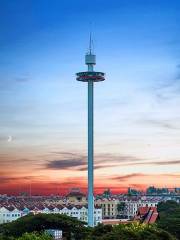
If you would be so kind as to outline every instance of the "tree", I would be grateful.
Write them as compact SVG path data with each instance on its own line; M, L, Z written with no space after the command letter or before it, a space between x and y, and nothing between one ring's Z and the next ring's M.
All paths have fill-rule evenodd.
M164 230L160 228L155 225L151 225L136 223L121 224L113 226L100 224L93 228L85 227L84 225L85 223L80 221L76 219L65 215L55 214L38 214L36 215L29 215L21 218L13 222L1 225L0 230L0 240L51 240L50 236L44 235L45 230L50 229L58 229L63 231L63 237L67 240L146 240L174 240L177 239ZM165 206L161 206L163 210Z
M92 236L88 239L97 240L146 240L175 240L175 238L167 232L163 230L158 228L154 225L141 224L137 223L132 223L134 224L120 224L115 226L111 228L109 232L102 233L101 235Z
M118 212L123 212L125 208L125 202L120 202L117 206L117 208Z
M107 225L99 224L97 226L92 229L91 230L91 231L87 239L93 240L97 239L103 235L104 235L112 231L113 227L111 225Z
M20 237L16 240L51 240L53 239L50 235L46 234L29 233L26 233L24 234Z
M163 229L169 232L175 236L179 239L180 239L180 204L174 201L169 201L165 202L162 202L158 204L158 209L159 217L157 223L158 227Z
M89 229L84 226L84 222L82 222L74 218L65 215L57 214L38 214L36 215L28 215L17 220L13 222L4 224L1 226L0 233L5 236L9 236L18 237L22 236L25 233L39 232L43 232L47 229L58 229L63 231L63 236L67 239L71 239L73 235L74 239L80 240L82 239L84 240L88 233Z
M5 237L0 237L0 240L53 240L53 239L50 235L43 233L42 234L38 233L26 233L24 234L20 237L17 238L4 236Z
M103 193L103 195L105 198L109 198L111 196L111 192L110 189L106 189Z

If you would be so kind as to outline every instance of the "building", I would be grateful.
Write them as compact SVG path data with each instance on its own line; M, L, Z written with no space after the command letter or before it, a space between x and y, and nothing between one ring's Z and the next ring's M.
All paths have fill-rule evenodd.
M1 207L0 210L0 224L5 223L11 222L18 219L19 218L23 216L23 212L22 209L19 209L12 206L7 206L9 207Z
M105 219L116 219L118 214L118 208L119 200L113 199L98 199L96 202L97 205L102 208L102 218Z
M165 194L169 194L170 193L168 188L156 188L153 186L151 186L147 188L146 193L148 195L156 195L163 194L161 195Z
M121 201L119 202L123 202L125 204L123 213L121 213L122 215L127 216L128 219L130 219L134 217L136 215L139 208L140 207L156 207L159 201L154 199L144 200L143 199L131 200L125 199L127 200Z
M76 204L77 202L77 204L81 203L85 203L87 202L86 195L82 193L79 189L72 189L66 196L67 202L70 203Z
M58 213L61 214L65 214L69 216L74 217L82 221L87 222L88 222L88 209L86 205L85 206L79 205L60 205L54 206L38 205L36 206L24 207L6 206L1 206L0 209L0 224L4 223L11 222L17 219L30 213L35 214L43 213L48 214ZM98 207L94 207L94 225L98 225L97 224L102 222L102 209Z
M157 207L140 207L137 212L137 214L134 219L137 220L141 221L142 222L147 224L151 224L155 223L158 217Z
M180 194L180 188L175 188L175 193Z
M57 229L49 229L44 232L46 232L53 237L54 240L59 240L63 239L62 235L62 231Z

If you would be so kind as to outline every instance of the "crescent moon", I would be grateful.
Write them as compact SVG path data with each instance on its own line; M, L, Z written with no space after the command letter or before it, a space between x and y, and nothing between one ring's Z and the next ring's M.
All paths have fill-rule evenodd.
M12 140L12 136L8 136L8 138L7 142L12 142L13 138Z

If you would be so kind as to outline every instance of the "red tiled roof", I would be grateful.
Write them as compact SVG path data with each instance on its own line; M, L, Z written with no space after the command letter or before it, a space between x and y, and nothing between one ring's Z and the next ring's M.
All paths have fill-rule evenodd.
M149 207L139 207L138 211L138 215L144 216L143 215L147 214L148 210L149 212Z
M149 221L149 223L155 223L158 217L158 213L156 212L154 212L151 217Z
M157 219L158 216L157 207L141 207L138 209L138 213L136 217L135 218L135 219L139 219L138 218L143 220L144 223L154 223Z
M147 215L144 220L144 223L155 223L156 220L158 216L158 214L156 210L155 213L153 209L150 209Z

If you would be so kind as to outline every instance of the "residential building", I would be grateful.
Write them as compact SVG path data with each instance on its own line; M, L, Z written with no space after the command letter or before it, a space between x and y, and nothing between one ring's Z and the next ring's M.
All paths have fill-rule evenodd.
M103 198L105 199L98 199L96 202L97 205L102 208L102 218L105 219L116 219L118 214L118 206L117 208L119 201L120 200L114 199L109 199Z
M37 214L42 213L48 214L53 213L65 214L69 216L74 217L82 221L88 222L88 211L87 206L69 205L65 206L61 205L53 206L48 206L42 205L44 206L32 206L28 208L29 207L22 207L20 208L12 206L1 206L0 209L0 224L4 223L11 222L19 218L28 214L29 213ZM102 209L98 207L94 207L94 224L97 225L97 224L102 222Z
M69 203L78 204L83 203L83 204L87 202L86 195L82 193L79 189L72 189L66 196L67 202Z
M23 216L23 211L19 209L12 206L8 206L10 207L1 207L0 210L0 224L5 223L11 222Z
M125 203L124 212L123 210L123 215L128 216L126 217L130 219L132 218L136 215L139 207L156 207L158 203L158 201L156 200L141 200L143 199L135 200L127 200L127 199L123 201L120 201Z

